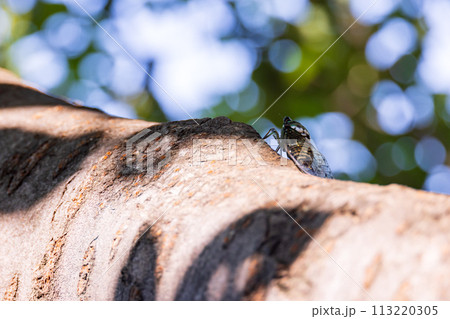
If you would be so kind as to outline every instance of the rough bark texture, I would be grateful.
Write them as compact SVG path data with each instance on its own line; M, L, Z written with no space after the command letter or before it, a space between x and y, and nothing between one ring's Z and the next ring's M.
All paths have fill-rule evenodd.
M386 187L318 178L301 174L293 164L282 165L279 156L260 140L258 133L250 126L224 118L192 120L159 124L111 117L93 109L76 106L26 87L5 71L0 72L0 298L7 300L229 300L402 299L450 299L450 215L450 197L394 185Z

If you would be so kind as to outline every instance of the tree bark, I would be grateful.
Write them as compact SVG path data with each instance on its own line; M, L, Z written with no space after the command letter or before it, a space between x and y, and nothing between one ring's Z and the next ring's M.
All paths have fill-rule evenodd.
M382 186L318 178L300 173L294 165L281 158L265 143L251 126L233 122L224 117L160 123L114 118L94 109L79 106L51 97L24 85L7 71L0 72L0 297L6 300L386 300L449 299L450 237L450 197L396 185Z

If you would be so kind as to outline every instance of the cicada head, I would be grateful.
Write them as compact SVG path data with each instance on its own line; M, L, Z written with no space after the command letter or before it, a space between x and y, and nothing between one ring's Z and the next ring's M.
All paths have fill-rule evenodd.
M308 131L303 125L296 121L295 121L288 117L284 117L283 125L282 129L286 138L298 139L301 138L306 138L310 139L310 135Z

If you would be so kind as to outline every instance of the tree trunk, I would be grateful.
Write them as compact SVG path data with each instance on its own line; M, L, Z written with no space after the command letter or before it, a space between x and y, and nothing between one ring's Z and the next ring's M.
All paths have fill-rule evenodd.
M94 109L77 106L46 95L22 84L6 71L0 72L0 296L7 300L322 300L449 299L450 237L450 197L396 185L382 186L318 178L300 173L294 165L281 158L265 143L250 125L232 122L224 117L160 123L114 118Z

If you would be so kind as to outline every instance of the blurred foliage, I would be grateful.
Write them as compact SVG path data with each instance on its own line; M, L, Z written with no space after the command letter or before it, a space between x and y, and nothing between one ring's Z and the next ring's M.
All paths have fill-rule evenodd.
M443 120L447 116L444 95L433 95L434 111L432 121L421 127L415 127L398 134L390 134L381 128L377 119L377 112L371 101L376 84L384 80L392 81L404 90L416 84L416 68L422 53L422 40L427 30L422 18L412 18L398 8L381 21L370 26L356 23L330 49L329 47L356 19L350 12L348 1L310 0L309 12L305 19L297 23L282 21L272 17L270 23L282 31L269 36L246 26L236 6L237 1L228 1L236 21L236 27L222 40L236 39L250 41L257 50L257 62L251 78L259 90L257 103L252 106L243 105L248 100L249 88L223 97L214 105L200 113L205 116L216 116L225 115L234 120L251 124L295 81L294 85L264 115L262 121L267 124L268 120L279 127L283 117L287 115L293 118L314 118L328 112L341 112L353 121L353 134L349 137L363 144L377 161L375 173L360 178L341 172L336 175L342 179L358 179L380 184L397 183L422 189L429 173L416 163L417 142L427 136L433 136L442 142L446 150L450 149L450 141L448 137L449 121ZM396 17L400 17L414 26L418 35L418 45L410 52L404 55L391 67L384 70L377 69L368 62L365 50L369 39L387 20ZM0 65L18 72L17 68L6 53L9 47L20 38L43 29L48 17L67 10L66 5L37 1L32 11L22 14L13 13L6 3L3 8L11 18L11 33L9 38L0 44ZM151 79L147 78L142 92L128 96L120 96L106 84L100 87L114 98L134 106L137 116L150 121L166 121L167 117L149 89ZM271 45L282 39L289 39L296 43L301 51L300 63L292 70L283 73L275 67L269 57ZM73 82L80 80L79 63L88 55L94 52L101 52L102 48L92 41L85 51L78 56L68 58L69 74L63 83L51 89L51 93L66 96ZM157 1L148 5L157 10L169 10L183 1ZM110 17L110 10L114 0L108 0L103 11L94 16L100 21ZM230 100L239 99L237 106L232 107ZM152 62L146 68L152 75ZM267 129L266 125L254 126L258 129ZM448 155L444 163L437 164L450 164ZM326 50L328 50L317 62L316 59ZM346 150L341 148L340 152L345 155Z

